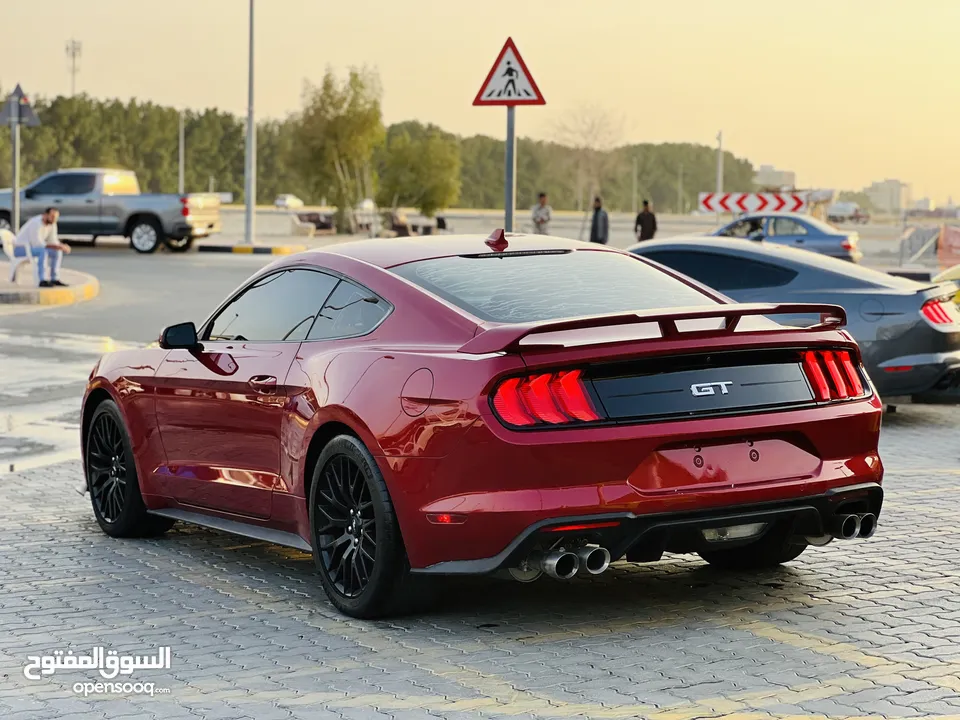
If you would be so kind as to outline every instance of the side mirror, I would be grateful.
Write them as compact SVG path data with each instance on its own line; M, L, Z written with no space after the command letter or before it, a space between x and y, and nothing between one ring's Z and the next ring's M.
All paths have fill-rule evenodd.
M24 197L27 199L31 199L35 197L36 193L32 188L28 188L24 190Z
M159 342L161 348L166 349L175 349L202 350L202 346L198 339L196 327L193 322L186 322L173 325L166 328L162 331Z

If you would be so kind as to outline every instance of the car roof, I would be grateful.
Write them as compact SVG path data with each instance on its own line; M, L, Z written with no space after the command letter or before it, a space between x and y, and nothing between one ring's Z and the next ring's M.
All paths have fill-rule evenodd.
M338 244L301 254L302 258L309 262L323 263L323 257L331 254L350 258L382 268L389 268L399 265L435 258L495 252L486 242L490 236L477 234L473 235L442 235L389 238L373 238ZM549 236L507 233L505 237L508 244L504 252L592 249L590 250L609 249L580 241Z
M802 220L809 220L811 216L803 213L785 212L781 211L779 212L772 211L768 212L758 212L746 213L734 219L730 222L736 222L741 220L774 217L778 217Z
M915 290L925 286L910 279L890 275L880 271L792 246L747 239L712 236L682 236L648 241L631 246L628 250L643 255L654 250L695 250L699 251L726 250L734 254L779 265L803 266L807 270L842 275L882 287L903 290Z

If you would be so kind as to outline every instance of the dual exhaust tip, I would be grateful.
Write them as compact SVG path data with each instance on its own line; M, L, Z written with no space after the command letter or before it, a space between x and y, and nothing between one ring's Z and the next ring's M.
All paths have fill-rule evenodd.
M856 538L865 539L872 537L876 533L878 522L876 515L872 513L862 514L839 514L834 517L827 528L827 534L820 537L807 537L806 541L813 545L824 546L834 539L851 540Z
M608 569L611 559L609 551L605 548L597 546L584 546L575 550L552 550L532 556L528 561L530 565L539 569L545 574L555 579L566 580L573 578L579 571L589 575L599 575Z
M848 514L835 516L829 529L830 534L835 538L847 540L857 538L867 539L873 536L877 528L877 516L871 513L863 514Z

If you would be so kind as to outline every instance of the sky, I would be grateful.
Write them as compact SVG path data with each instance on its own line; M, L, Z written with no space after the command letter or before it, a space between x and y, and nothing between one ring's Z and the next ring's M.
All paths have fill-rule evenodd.
M444 0L256 0L256 117L281 117L298 109L304 80L320 81L325 69L367 65L381 74L385 122L418 119L457 133L505 136L505 110L473 107L471 103L507 36L512 36L548 104L517 109L519 135L555 139L559 123L584 109L610 116L622 142L695 142L712 145L722 129L725 148L755 163L795 171L800 187L859 189L878 179L897 178L912 185L914 198L960 199L960 54L956 41L960 18L960 0L602 0L592 3L570 0ZM71 91L65 44L71 37L83 42L76 90L100 98L138 98L188 108L214 107L244 115L247 105L248 0L0 0L5 28L17 28L0 42L0 86L7 90L19 81L26 92L50 96Z

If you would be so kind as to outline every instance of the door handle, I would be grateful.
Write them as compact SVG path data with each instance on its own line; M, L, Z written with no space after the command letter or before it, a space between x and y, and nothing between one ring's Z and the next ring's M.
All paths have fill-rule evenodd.
M277 379L275 376L263 375L258 375L250 378L248 384L259 393L264 394L271 394L276 391L277 383Z
M86 202L86 204L94 204L94 200L92 199L88 199L84 202Z

